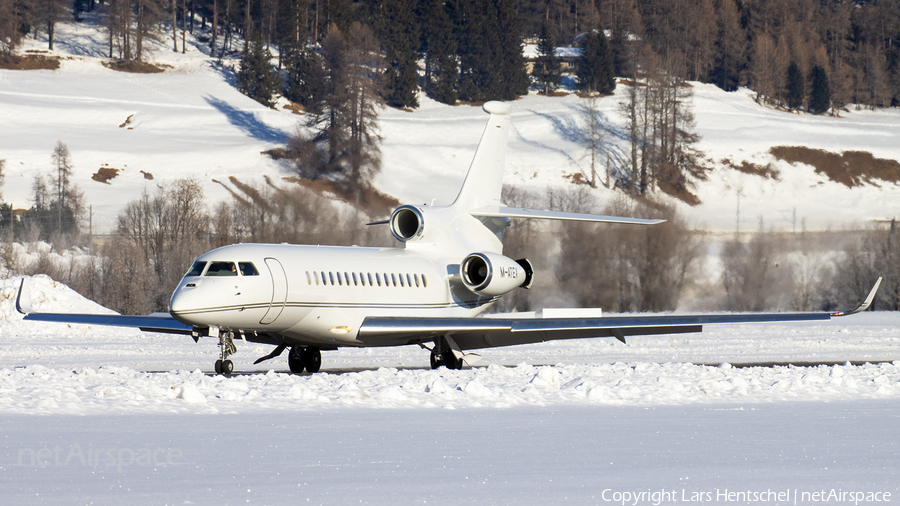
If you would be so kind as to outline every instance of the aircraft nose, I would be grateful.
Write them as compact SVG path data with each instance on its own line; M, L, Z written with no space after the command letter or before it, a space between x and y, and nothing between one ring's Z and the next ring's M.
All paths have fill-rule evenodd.
M195 293L196 291L195 287L179 286L173 293L169 301L170 312L174 314L183 313L196 308L196 301L197 297Z

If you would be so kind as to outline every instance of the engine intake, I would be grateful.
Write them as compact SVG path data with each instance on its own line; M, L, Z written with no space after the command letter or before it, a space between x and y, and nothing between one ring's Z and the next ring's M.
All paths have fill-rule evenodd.
M533 281L533 270L530 263L526 260L516 261L502 255L494 253L479 253L469 254L460 265L460 271L463 283L469 290L480 295L496 296L504 294L518 287L529 288Z
M405 242L417 238L421 236L424 228L424 219L422 213L417 207L409 205L404 205L397 208L393 211L389 220L392 234L398 241Z

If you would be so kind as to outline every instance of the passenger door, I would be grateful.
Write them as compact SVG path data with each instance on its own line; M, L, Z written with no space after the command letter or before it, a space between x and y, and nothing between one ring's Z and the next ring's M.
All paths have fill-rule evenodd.
M283 310L286 302L288 286L285 270L279 261L274 258L266 258L265 261L271 275L273 291L269 309L260 321L260 324L271 324L279 317Z

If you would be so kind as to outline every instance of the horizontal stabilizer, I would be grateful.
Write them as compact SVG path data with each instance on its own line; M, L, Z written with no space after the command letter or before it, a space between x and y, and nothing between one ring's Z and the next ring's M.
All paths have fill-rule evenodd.
M632 218L587 214L517 208L494 206L487 206L470 211L471 215L477 217L497 217L543 219L573 221L598 222L608 223L642 225L650 225L662 223L666 220Z

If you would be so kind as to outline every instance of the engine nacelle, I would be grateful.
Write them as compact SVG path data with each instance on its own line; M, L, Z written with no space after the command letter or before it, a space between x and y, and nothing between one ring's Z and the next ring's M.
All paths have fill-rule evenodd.
M389 221L392 235L399 241L404 242L420 237L424 229L424 218L421 210L414 206L408 205L404 205L395 209L392 213Z
M469 254L460 265L460 272L464 285L471 291L480 295L496 296L504 294L517 287L530 288L533 282L533 269L530 262L526 259L516 261L502 255L494 253L479 253Z

